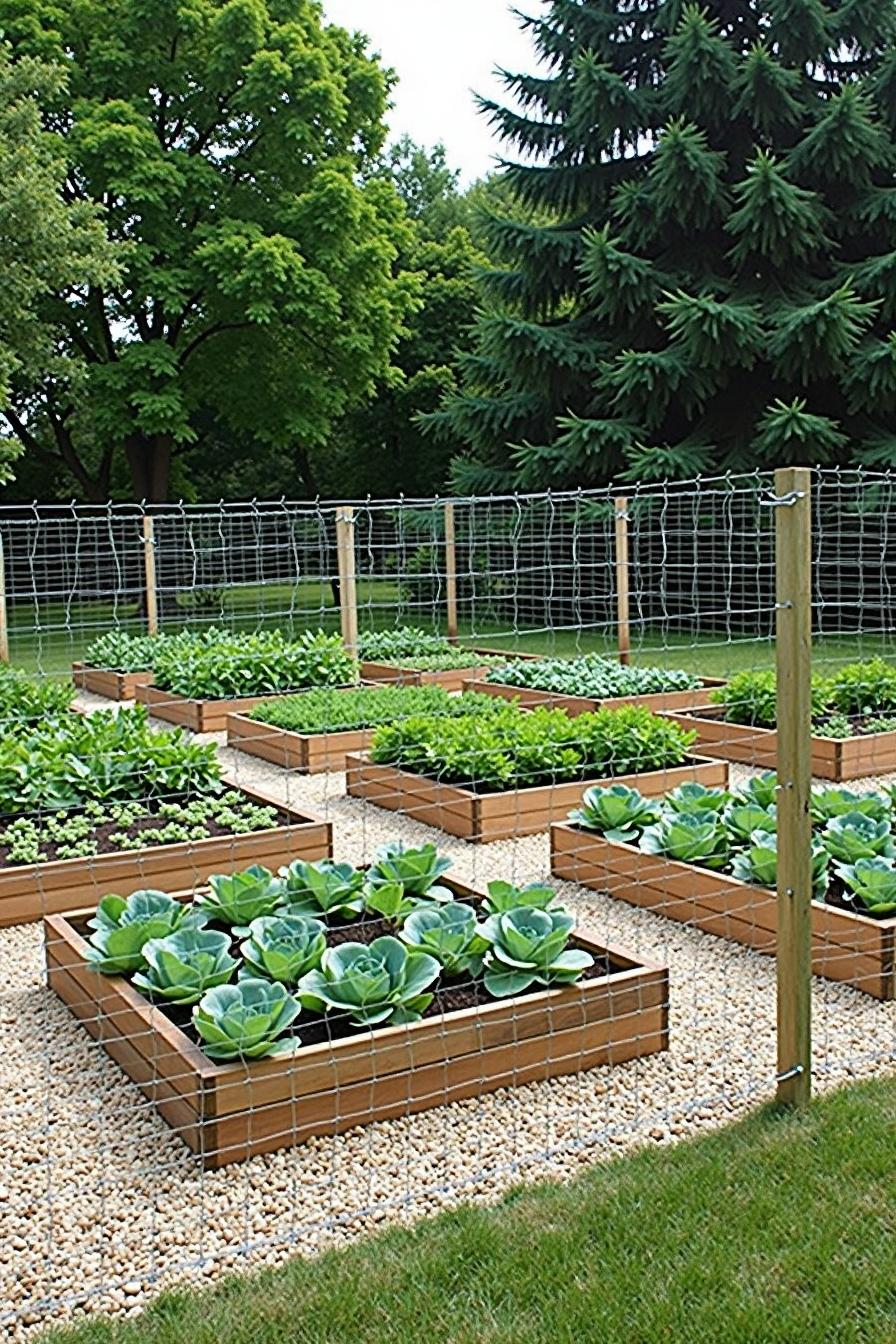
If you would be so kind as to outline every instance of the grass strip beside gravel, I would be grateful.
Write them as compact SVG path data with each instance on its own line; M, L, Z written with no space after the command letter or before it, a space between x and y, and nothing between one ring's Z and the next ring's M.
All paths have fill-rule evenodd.
M896 1210L895 1082L885 1081L844 1089L799 1115L763 1110L743 1123L674 1148L651 1149L588 1171L569 1185L541 1185L513 1191L493 1208L463 1207L409 1229L394 1229L310 1261L299 1260L247 1277L232 1276L215 1289L165 1295L142 1318L127 1322L96 1322L41 1334L41 1344L402 1344L570 1344L592 1340L612 1344L887 1344L896 1337L896 1285L891 1269Z

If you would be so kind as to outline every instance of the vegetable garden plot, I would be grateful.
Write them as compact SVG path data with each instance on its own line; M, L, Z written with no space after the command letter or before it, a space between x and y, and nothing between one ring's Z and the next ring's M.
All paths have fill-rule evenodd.
M572 715L593 711L601 707L618 707L623 704L636 703L652 710L687 708L704 701L710 688L725 685L721 679L699 677L680 670L652 667L626 666L598 654L564 659L514 659L501 667L493 669L483 678L467 681L465 689L518 701L524 707L551 706L562 709Z
M403 627L392 630L363 632L359 637L358 651L361 662L361 676L366 681L394 683L404 685L437 685L450 692L460 692L466 679L483 677L491 666L502 665L510 657L519 657L486 649L466 648L451 642L447 637L415 627Z
M306 1045L302 1041L304 1018L300 1012L287 1052L263 1058L213 1062L177 1013L167 1013L121 975L104 975L91 964L86 911L74 916L48 916L44 923L49 984L207 1167L212 1168L379 1120L405 1115L502 1088L628 1061L664 1050L668 1043L668 976L665 968L604 945L584 930L576 928L568 946L591 967L577 982L490 999L478 992L467 1006L455 1007L459 991L436 985L434 1002L406 1021L352 1028L338 1018L332 1027L317 1021ZM453 905L478 905L485 897L465 884L440 878Z
M150 670L123 672L110 668L93 667L82 662L74 662L72 666L72 679L75 686L98 696L117 701L129 701L135 699L138 685L152 683L153 674Z

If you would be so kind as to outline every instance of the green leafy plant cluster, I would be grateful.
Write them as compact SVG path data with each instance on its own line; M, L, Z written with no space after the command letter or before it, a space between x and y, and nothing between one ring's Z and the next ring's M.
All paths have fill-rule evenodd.
M162 633L154 635L134 634L118 629L107 631L92 641L85 651L83 661L90 667L102 668L124 673L152 671L158 656L164 652L170 654L175 650L185 651L212 645L229 638L227 632L211 626L201 631L182 630L172 634Z
M896 710L896 668L880 657L845 666L830 676L812 678L812 715L819 735L840 738L865 733L892 731L896 728L896 716L889 712ZM711 693L712 702L722 705L726 722L769 728L775 727L777 717L776 694L776 674L772 671L747 671L734 675L726 686Z
M359 636L359 656L364 661L404 666L420 671L445 671L492 664L503 664L504 660L500 655L480 654L453 644L443 635L415 627L401 627L396 629L366 632Z
M371 757L376 763L389 764L445 782L475 786L482 790L496 790L574 779L591 774L609 776L657 770L682 764L696 735L638 705L601 710L571 718L561 710L541 707L526 713L511 702L500 702L492 714L462 714L447 720L433 716L415 716L377 730L372 740Z
M488 713L494 708L494 697L472 694L451 696L439 686L393 686L385 684L349 689L322 689L277 699L257 706L248 714L253 720L303 734L317 734L375 727L414 715L425 714L448 716L476 711Z
M162 690L191 699L215 699L257 695L310 687L349 685L357 680L356 664L346 651L338 635L308 631L290 641L279 630L250 634L222 635L215 640L167 645L157 654L154 665L155 684Z
M743 881L773 887L777 881L776 777L768 772L738 790L707 789L697 783L684 784L661 800L646 799L636 790L618 786L587 789L581 807L569 813L571 822L604 835L610 840L637 845L642 851L729 873ZM831 876L838 878L856 910L881 918L896 913L896 786L888 792L857 792L844 788L815 789L811 798L813 886L816 898L836 898Z
M302 1035L290 1029L302 1012L334 1016L359 1029L415 1021L430 1008L441 983L478 983L486 995L499 998L521 993L533 985L572 985L594 965L591 954L569 945L574 931L574 917L555 906L553 888L537 884L521 888L503 880L491 883L481 912L440 880L452 862L438 854L433 844L411 849L397 842L381 846L367 872L328 860L313 864L297 861L276 875L261 866L209 878L208 887L184 903L156 890L104 898L89 925L87 959L104 974L131 974L134 985L156 1002L191 1006L194 1029L212 1059L256 1058L296 1050ZM346 926L357 926L358 938L331 937ZM376 936L363 940L365 927Z
M530 688L563 695L575 695L599 699L685 690L697 688L701 683L699 678L683 670L654 667L624 666L596 653L568 659L551 658L510 662L488 673L487 680L524 688Z
M48 679L37 681L20 670L0 663L0 726L7 732L15 732L18 728L41 724L51 719L68 717L75 694L74 687Z

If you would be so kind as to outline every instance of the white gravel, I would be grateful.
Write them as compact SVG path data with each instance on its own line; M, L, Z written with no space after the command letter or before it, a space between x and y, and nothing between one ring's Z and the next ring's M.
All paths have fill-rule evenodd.
M558 884L563 899L603 938L669 964L671 972L671 1049L662 1056L447 1106L206 1173L143 1097L43 985L41 930L37 925L0 932L0 1136L0 1327L17 1340L41 1325L91 1313L134 1314L164 1287L210 1278L237 1265L258 1266L348 1240L387 1222L407 1221L464 1199L490 1201L520 1179L570 1176L581 1166L647 1143L664 1143L723 1124L772 1094L775 1063L775 977L773 960L570 884ZM550 863L546 835L477 848L346 797L342 775L302 779L225 749L221 755L236 777L290 801L325 811L335 824L336 856L361 863L385 838L433 839L456 860L456 875L476 883L496 875L521 881L546 877ZM849 988L815 980L815 1063L819 1088L888 1071L896 1057L896 1004L881 1004Z

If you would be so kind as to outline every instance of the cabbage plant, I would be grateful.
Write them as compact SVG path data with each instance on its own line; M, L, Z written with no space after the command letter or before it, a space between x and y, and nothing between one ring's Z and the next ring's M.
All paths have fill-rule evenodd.
M835 864L835 872L842 880L855 901L869 914L880 917L896 914L896 861L891 857L877 857L859 858L854 864Z
M711 789L696 781L686 781L666 795L665 800L666 809L682 815L688 814L721 813L731 799L727 790L720 788Z
M731 873L741 881L774 888L777 883L777 836L771 832L757 831L751 835L749 846L734 856L731 866ZM812 841L812 879L813 893L816 897L824 895L828 885L830 855L819 841Z
M734 845L746 844L754 831L758 830L772 833L776 832L777 811L774 805L765 808L752 801L732 798L722 813L723 823Z
M732 797L735 801L754 803L765 810L776 805L778 790L777 777L775 771L766 771L758 775L752 776L748 781L733 792Z
M298 987L301 1004L315 1011L334 1011L346 1014L354 1025L365 1026L387 1023L407 1023L417 1020L432 1002L434 995L427 990L438 978L441 968L437 959L426 953L409 950L399 939L388 935L374 940L369 944L348 942L326 949L319 969L303 975Z
M326 926L322 921L303 914L275 915L258 917L249 924L247 940L241 943L239 950L245 964L240 971L240 979L256 977L265 978L288 985L295 985L303 974L318 967L326 947Z
M712 811L664 814L656 824L646 828L640 837L639 846L644 853L662 854L672 859L717 869L725 866L729 859L730 845L728 834L719 813Z
M546 985L575 983L593 964L593 957L584 950L567 948L568 942L575 923L573 916L562 910L542 910L531 908L511 910L490 916L481 927L481 935L489 945L485 960L484 984L490 995L500 998L521 993L536 983Z
M247 978L232 984L221 985L206 992L192 1010L192 1021L207 1055L214 1060L226 1061L240 1058L255 1059L271 1055L292 1053L299 1044L297 1035L283 1039L283 1034L300 1014L301 1004L282 984L259 978Z
M285 899L288 913L331 916L350 918L360 912L363 906L362 893L364 874L347 863L339 863L327 859L311 863L299 860L280 870L285 886Z
M399 936L412 950L429 954L438 960L445 975L452 978L463 975L475 977L480 974L488 943L482 936L475 912L471 907L458 901L419 909L409 915Z
M378 915L388 923L398 925L414 911L422 905L429 906L438 904L415 895L409 894L403 884L396 882L364 887L363 900L364 909L370 913Z
M230 936L224 932L206 929L186 928L161 939L153 939L144 945L143 954L146 969L134 974L132 983L148 995L187 1005L197 1003L205 991L230 980L239 963L229 954Z
M454 900L454 893L447 887L439 883L438 879L452 866L452 859L439 856L435 845L431 843L420 847L406 847L400 842L390 842L378 848L374 855L374 861L367 873L367 884L372 887L393 883L401 884L408 893L431 900L446 902Z
M232 874L209 876L209 889L200 893L195 897L197 905L206 911L211 919L229 926L245 926L255 919L272 912L284 902L284 882L261 865L253 865L244 871Z
M497 914L520 908L536 908L544 910L551 906L556 898L556 891L550 886L543 883L533 883L520 887L502 880L495 880L488 883L484 907L489 914Z
M813 821L821 825L825 825L834 818L852 814L860 813L876 821L889 821L891 817L891 803L886 795L873 792L858 793L846 788L824 788L811 791L810 808Z
M848 812L833 817L827 822L821 835L821 841L832 858L844 864L854 864L858 859L874 857L893 857L895 852L891 832L889 818L878 821L862 812Z
M658 805L652 800L648 800L636 789L619 783L605 787L592 787L584 793L581 807L569 813L569 820L582 827L602 834L613 840L630 843L645 826L655 822L660 815Z
M144 965L143 949L150 940L164 938L180 929L199 928L206 922L206 914L192 906L178 901L166 893L154 890L140 890L125 898L115 894L106 895L100 902L95 915L87 923L93 931L88 941L86 958L94 968L106 974L119 974L136 970Z

